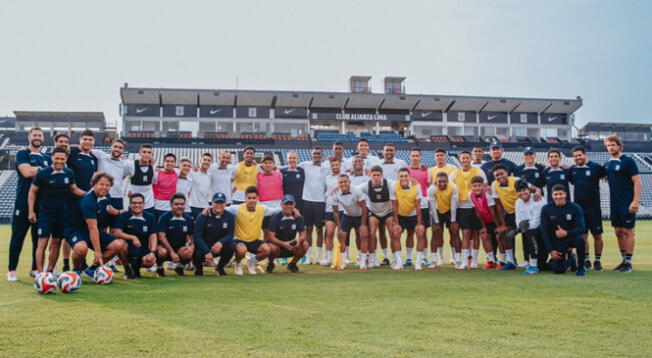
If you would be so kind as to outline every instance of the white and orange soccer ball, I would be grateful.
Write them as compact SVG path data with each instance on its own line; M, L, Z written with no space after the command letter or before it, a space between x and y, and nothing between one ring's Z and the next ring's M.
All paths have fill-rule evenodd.
M59 289L62 293L70 293L76 291L81 287L82 281L81 277L76 273L72 271L63 272L59 277L57 281L57 285Z
M56 292L57 282L53 274L49 272L42 272L37 274L34 280L34 287L36 291L40 294L48 294Z
M112 283L113 278L114 274L112 270L110 268L103 266L99 266L95 271L94 276L94 282L100 285L107 285Z

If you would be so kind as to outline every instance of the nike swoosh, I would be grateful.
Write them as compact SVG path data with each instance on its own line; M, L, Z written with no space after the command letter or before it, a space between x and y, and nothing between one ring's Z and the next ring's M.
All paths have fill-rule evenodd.
M136 108L136 113L140 114L141 113L145 111L147 111L148 108Z
M223 109L218 109L214 110L212 109L209 111L210 115L213 115L221 111Z
M287 114L285 115L293 113L296 109L284 109L284 114Z
M559 116L553 116L555 117L550 117L549 116L548 121L551 122L557 119L558 117Z
M498 115L494 115L492 116L488 116L487 118L488 120L492 120L496 118Z
M421 115L421 117L425 117L429 116L432 112L422 112Z

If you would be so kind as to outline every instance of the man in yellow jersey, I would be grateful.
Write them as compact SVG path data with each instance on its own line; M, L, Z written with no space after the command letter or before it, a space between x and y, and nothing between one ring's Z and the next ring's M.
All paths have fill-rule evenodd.
M245 202L245 190L250 186L257 186L257 176L260 170L258 165L255 161L255 154L256 152L254 148L249 146L249 147L244 148L244 160L235 166L232 171L232 177L234 190L233 201L234 206Z
M437 250L440 246L443 252L443 232L444 226L448 228L450 237L450 245L457 249L459 245L459 227L456 221L457 208L458 202L458 191L456 185L449 182L448 174L442 171L437 174L434 180L435 185L430 186L428 192L430 207L434 222L432 229L431 250L431 261L427 268L432 269L436 268L437 258Z
M228 206L226 210L235 216L235 230L233 244L236 258L235 271L235 275L243 275L241 261L245 256L247 252L256 255L248 260L247 265L250 274L256 275L256 264L260 261L268 257L272 252L272 248L260 238L264 219L282 211L281 207L273 208L258 203L258 191L255 186L251 186L245 189L246 202L244 204ZM297 210L294 215L299 215Z
M401 257L401 246L400 242L403 231L407 231L408 236L416 234L417 240L417 259L415 265L415 270L422 270L423 252L425 245L425 228L422 221L421 201L422 197L420 185L412 180L409 168L400 168L398 175L398 180L393 188L396 199L392 201L394 221L399 225L394 225L393 230L392 247L394 263L392 267L395 271L403 268Z
M506 264L498 267L499 270L511 270L516 269L513 251L514 243L514 237L510 240L506 240L506 234L511 230L516 229L515 214L516 201L520 197L516 188L516 183L519 179L508 175L508 168L502 164L494 165L492 170L494 181L491 186L497 209L497 213L499 224L497 230L499 243L503 245L505 250L507 262ZM541 189L532 185L528 184L531 191L541 196Z
M468 197L471 190L471 181L473 177L478 176L482 177L486 184L486 176L481 169L471 165L471 153L467 151L462 151L459 155L459 159L461 164L460 168L451 173L449 180L457 187L458 193L458 202L456 218L462 232L463 237L472 238L475 233L481 231L481 226L477 219L473 204ZM462 264L462 259L468 259L461 257L461 248L452 252L452 259L458 269ZM443 248L439 251L440 255L440 265L443 264ZM471 252L477 256L477 248Z
M436 178L438 174L443 172L449 177L457 168L451 164L447 164L447 154L445 150L441 148L437 148L435 152L435 157L436 165L430 168L429 171L430 180L432 181L433 185L436 185ZM441 245L436 247L431 247L432 252L443 251L443 235L442 241L437 243ZM454 255L454 246L451 246L451 257L455 256ZM433 225L433 235L434 237L435 229ZM452 237L450 242L454 242ZM435 215L434 211L432 215ZM442 255L442 261L443 259L443 253Z

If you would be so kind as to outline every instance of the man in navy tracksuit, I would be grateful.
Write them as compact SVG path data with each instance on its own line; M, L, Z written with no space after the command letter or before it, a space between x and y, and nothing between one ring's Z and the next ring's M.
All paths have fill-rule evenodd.
M225 211L227 199L225 194L218 192L213 195L211 209L205 209L197 218L194 228L194 239L196 248L193 259L195 268L195 275L203 275L203 265L205 260L213 260L213 257L219 255L220 258L215 271L218 276L226 276L224 268L234 253L233 238L235 227L235 216L229 212Z
M535 150L531 147L527 147L523 150L524 160L524 164L519 165L514 172L514 176L518 177L535 186L542 190L546 185L544 169L545 171L545 167L540 164L536 163L536 154Z
M281 169L283 190L283 195L291 194L297 200L296 207L301 212L303 208L301 197L302 198L305 175L304 169L298 166L299 158L297 152L288 152L287 157L288 167Z
M555 149L551 149L548 153L548 157L549 167L544 170L545 175L546 189L547 187L546 195L549 203L553 202L552 193L552 189L555 185L560 184L564 186L568 192L569 189L568 170L560 166L561 160L561 152Z
M36 270L36 264L35 255L38 242L37 227L37 223L31 223L28 219L28 195L33 179L39 170L52 164L49 156L45 155L40 152L40 148L43 143L43 131L39 128L35 127L30 129L28 134L29 148L20 150L16 154L16 169L18 176L17 192L11 226L12 230L9 251L9 261L7 277L7 281L17 281L16 269L18 265L19 258L27 231L31 229L32 247L32 266L30 275L34 274Z
M133 270L124 276L128 279L134 279L140 277L140 267L150 268L156 264L157 244L157 239L156 222L153 215L144 211L145 200L143 194L137 193L133 193L129 198L129 209L117 216L115 220L114 233L117 238L125 240L128 244L128 256L129 263Z
M588 245L588 232L590 232L594 239L594 245L595 259L593 266L596 271L602 271L601 256L603 249L603 242L602 235L603 231L602 222L602 214L600 204L600 180L606 176L606 172L603 166L588 160L585 151L584 147L575 147L572 151L572 155L575 162L569 169L569 182L574 185L573 196L573 201L583 209L585 225L585 231L584 235L587 242L586 255L584 259L584 264L587 269L591 269L591 264Z
M584 257L585 249L585 241L583 235L585 231L584 216L583 212L580 206L574 203L567 201L567 193L566 189L563 185L559 184L552 187L552 192L553 202L545 205L542 210L541 215L541 224L540 228L542 236L546 249L549 252L550 258L548 265L556 274L563 274L570 265L569 260L574 260L570 254L570 249L575 248L577 252L577 257ZM576 272L577 276L584 276L586 271L584 265L579 265Z

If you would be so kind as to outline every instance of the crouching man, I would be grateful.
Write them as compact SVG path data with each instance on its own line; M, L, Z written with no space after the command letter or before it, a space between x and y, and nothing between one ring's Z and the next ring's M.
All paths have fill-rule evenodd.
M549 253L550 257L549 266L556 274L563 274L570 266L573 259L571 255L573 247L576 249L578 258L583 258L585 253L585 241L583 236L585 228L584 219L582 210L577 204L567 201L567 193L564 185L558 184L553 186L552 191L553 201L544 206L541 213L541 233L546 249ZM584 265L579 265L576 272L577 276L586 276Z
M282 200L282 212L276 214L271 217L268 227L269 233L267 240L270 245L271 252L268 258L269 262L267 269L267 273L273 273L276 258L292 258L292 261L288 264L287 269L294 274L299 272L297 264L306 253L309 247L306 238L306 231L303 217L299 216L295 216L295 211L296 199L290 194L285 194ZM299 237L297 240L297 233Z

